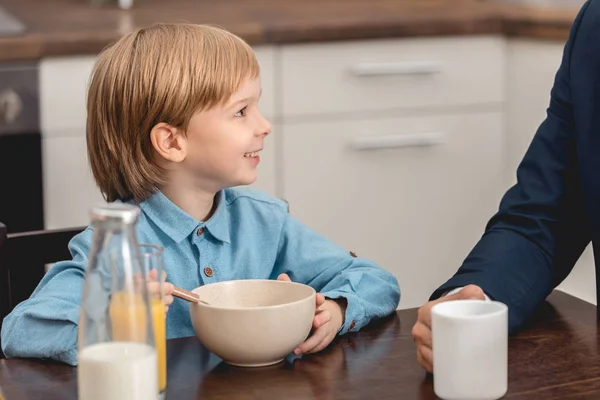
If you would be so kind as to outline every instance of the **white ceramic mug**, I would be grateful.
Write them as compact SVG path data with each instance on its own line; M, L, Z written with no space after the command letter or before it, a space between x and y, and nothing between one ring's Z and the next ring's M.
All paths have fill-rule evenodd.
M445 400L497 400L507 393L508 356L508 307L501 302L480 300L456 300L436 304L431 310L434 387L435 394Z

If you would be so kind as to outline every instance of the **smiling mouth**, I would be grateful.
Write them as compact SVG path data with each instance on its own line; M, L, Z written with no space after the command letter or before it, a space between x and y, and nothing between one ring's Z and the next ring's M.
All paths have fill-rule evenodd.
M246 153L245 152L244 157L249 158L254 158L258 156L259 155L259 151L255 151L255 152Z

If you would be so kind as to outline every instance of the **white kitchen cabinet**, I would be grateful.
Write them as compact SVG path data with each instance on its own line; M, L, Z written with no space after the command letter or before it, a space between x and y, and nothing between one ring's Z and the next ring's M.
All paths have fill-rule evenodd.
M402 108L425 108L497 103L504 101L505 40L498 36L467 37L418 38L340 42L320 44L287 45L281 49L282 117L287 118L309 115L323 115L341 113L361 113Z
M558 41L514 40L509 41L507 48L506 89L508 101L506 107L506 139L507 143L506 180L508 185L513 185L516 181L516 170L541 122L545 119L550 97L550 91L553 85L555 75L560 64L564 43Z
M546 116L546 111L550 98L550 93L556 72L560 64L565 41L552 41L518 40L510 40L507 49L507 96L506 126L507 152L505 178L507 184L512 185L516 182L516 169L540 124ZM572 272L559 287L559 289L596 305L596 288L594 258L591 245L583 254Z
M95 60L95 56L76 56L43 59L40 63L39 68L40 100L44 190L44 213L46 229L56 229L89 224L89 209L94 205L105 203L92 177L88 162L85 133L86 117L86 92L89 79Z
M375 261L393 273L398 279L402 291L401 308L420 306L436 288L453 274L482 233L486 222L496 210L502 188L503 156L503 114L499 112L406 117L286 123L282 126L283 144L283 195L289 201L292 213L304 223L346 248Z
M92 56L74 56L43 59L39 65L40 106L42 134L46 137L50 135L57 137L67 136L67 132L77 135L85 135L86 117L86 99L87 87L96 57Z
M40 91L41 125L43 145L44 197L45 225L47 229L84 225L89 222L89 208L104 201L93 180L88 163L85 134L86 116L86 96L88 84L96 55L81 56L49 58L40 61ZM273 122L275 118L275 48L265 46L255 49L261 67L263 92L260 104L261 112ZM253 186L276 196L276 178L275 149L277 138L277 128L274 123L274 134L267 138L259 167L259 178Z
M90 219L89 212L90 207L105 203L100 192L94 182L88 162L85 135L80 131L76 131L69 135L46 137L42 140L43 162L45 229L54 229L77 226L84 226L88 224Z

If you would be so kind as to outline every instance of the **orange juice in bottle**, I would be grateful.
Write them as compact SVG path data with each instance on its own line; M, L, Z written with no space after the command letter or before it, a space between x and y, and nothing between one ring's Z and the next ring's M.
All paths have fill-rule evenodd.
M142 295L138 293L122 291L112 294L110 302L109 313L111 321L113 340L118 341L133 341L142 342L146 341L146 332L143 328L147 320L145 308Z

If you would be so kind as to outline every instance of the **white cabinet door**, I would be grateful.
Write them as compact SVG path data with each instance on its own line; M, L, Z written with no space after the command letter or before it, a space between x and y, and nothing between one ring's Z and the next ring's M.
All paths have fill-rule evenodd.
M506 119L507 154L505 179L511 185L516 182L516 169L540 124L546 116L546 111L550 98L550 93L556 72L560 64L564 45L564 41L511 40L508 45L507 92L508 101ZM594 258L591 245L584 252L569 277L557 288L591 303L596 304L596 288Z
M41 60L39 66L40 104L42 134L47 135L65 136L65 131L79 130L79 134L85 135L86 117L86 95L89 80L96 58L93 54L89 56L80 56L49 58Z
M550 91L553 85L554 78L560 64L564 43L562 42L545 41L511 40L507 47L507 85L506 130L507 146L506 175L507 183L511 185L516 182L516 170L541 122L545 119L550 97Z
M89 211L92 206L105 203L92 177L88 162L87 155L85 136L82 132L74 132L70 135L65 135L64 130L61 137L49 137L43 138L44 209L45 215L45 229L54 229L78 226L86 226L90 220Z
M454 273L483 232L485 224L495 211L502 191L503 131L503 114L491 113L361 120L338 122L291 123L282 125L283 197L289 201L292 214L309 226L346 248L375 261L396 275L402 290L401 308L415 307L425 302L433 291Z

